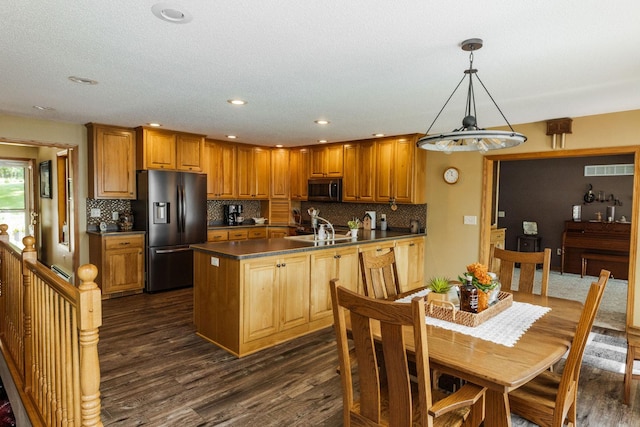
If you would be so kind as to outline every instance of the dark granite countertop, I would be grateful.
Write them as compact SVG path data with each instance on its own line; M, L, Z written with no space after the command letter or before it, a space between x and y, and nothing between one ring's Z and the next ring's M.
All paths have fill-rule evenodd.
M342 240L333 242L327 241L318 242L306 241L301 241L289 238L255 239L236 241L212 242L190 245L192 249L222 257L241 260L245 259L310 251L352 246L385 241L425 236L425 234L411 234L406 232L373 230L360 230L357 240Z

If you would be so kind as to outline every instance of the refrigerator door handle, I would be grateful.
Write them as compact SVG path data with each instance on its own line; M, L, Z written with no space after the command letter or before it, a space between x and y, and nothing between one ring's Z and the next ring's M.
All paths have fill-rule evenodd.
M181 221L181 231L184 233L186 230L186 221L187 211L186 213L187 208L185 190L184 185L180 185L180 194L182 210Z
M155 253L159 254L176 253L180 252L191 251L192 249L188 247L184 247L186 248L168 249L160 250L156 250Z
M183 190L181 185L178 185L176 189L177 199L177 228L179 233L182 233L184 230L183 226L184 224L183 217L184 219L184 207Z

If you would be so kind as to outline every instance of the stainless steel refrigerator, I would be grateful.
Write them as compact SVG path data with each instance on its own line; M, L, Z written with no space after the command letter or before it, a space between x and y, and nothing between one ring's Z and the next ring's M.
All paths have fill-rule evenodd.
M191 286L193 285L193 251L189 248L190 244L206 242L207 233L206 174L153 170L137 172L137 188L138 198L132 204L134 219L134 229L146 231L146 272L145 291L154 292Z

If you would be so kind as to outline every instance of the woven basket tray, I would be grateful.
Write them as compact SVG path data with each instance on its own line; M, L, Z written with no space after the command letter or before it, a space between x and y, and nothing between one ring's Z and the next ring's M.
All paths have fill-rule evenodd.
M498 302L483 311L479 313L473 313L461 311L451 306L427 303L426 312L427 316L471 327L475 327L481 324L487 320L510 307L513 301L513 297L511 293L504 292L500 292L498 296Z

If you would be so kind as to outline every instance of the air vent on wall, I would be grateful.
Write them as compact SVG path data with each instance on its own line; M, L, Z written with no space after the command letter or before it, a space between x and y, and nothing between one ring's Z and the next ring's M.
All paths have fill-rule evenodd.
M589 165L584 167L584 176L588 177L591 176L617 176L634 175L634 164L611 164L609 165Z

